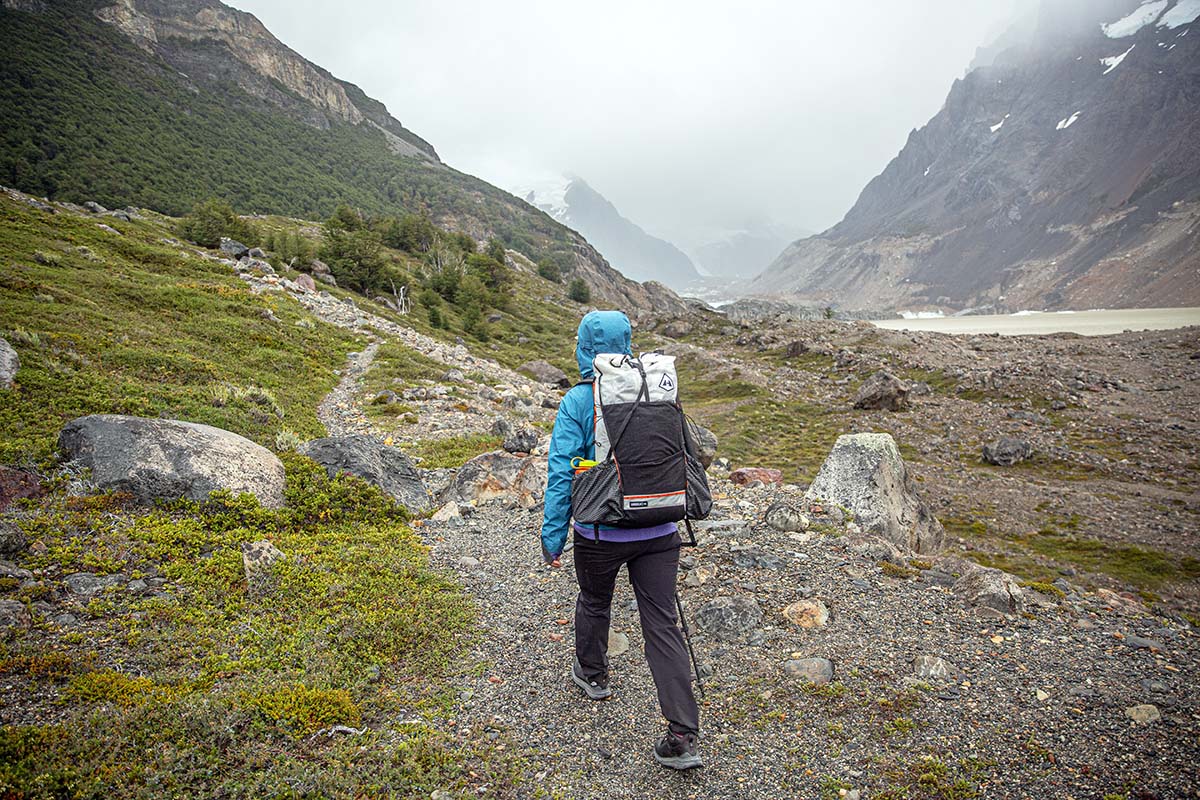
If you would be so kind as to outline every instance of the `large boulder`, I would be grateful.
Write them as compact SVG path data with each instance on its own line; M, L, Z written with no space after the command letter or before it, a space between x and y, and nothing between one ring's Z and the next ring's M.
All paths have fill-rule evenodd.
M983 460L990 464L1001 466L1011 466L1032 456L1032 446L1026 441L1011 437L1001 437L1001 438L984 446L982 453Z
M517 371L526 375L541 383L553 385L561 389L570 388L571 382L565 372L543 360L535 360L521 365Z
M331 478L344 472L358 477L376 486L412 511L424 511L431 506L430 496L413 462L398 448L388 445L376 437L364 434L324 437L304 443L297 451L325 467Z
M447 488L445 500L455 500L461 503L513 502L527 508L535 505L541 500L548 476L545 458L523 457L499 451L483 454L474 458L459 469L452 484Z
M250 248L240 242L228 238L222 237L219 244L219 249L221 253L236 260L248 255Z
M13 347L4 339L0 337L0 389L11 389L14 378L19 368L19 356Z
M862 532L879 536L906 551L921 553L937 552L944 539L944 530L927 505L917 494L893 438L889 434L864 433L840 436L805 496L806 500L837 504L849 509Z
M898 378L887 371L879 371L866 380L859 389L853 401L854 408L863 409L880 409L894 411L904 410L908 405L909 386Z
M73 420L62 429L57 443L72 467L90 469L90 480L98 489L126 491L143 503L182 498L204 500L215 490L254 494L265 507L277 508L284 504L285 469L279 459L267 449L237 434L210 426L188 422L117 415L90 415Z

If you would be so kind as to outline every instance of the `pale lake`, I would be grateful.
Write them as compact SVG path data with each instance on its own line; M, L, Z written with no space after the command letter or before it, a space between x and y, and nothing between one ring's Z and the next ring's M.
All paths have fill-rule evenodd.
M895 330L930 331L954 334L971 334L994 333L1004 335L1031 335L1067 332L1085 335L1108 335L1126 331L1161 330L1200 325L1200 308L1162 308L1095 310L1072 312L1021 312L1010 315L991 315L906 319L892 319L871 321L877 327Z

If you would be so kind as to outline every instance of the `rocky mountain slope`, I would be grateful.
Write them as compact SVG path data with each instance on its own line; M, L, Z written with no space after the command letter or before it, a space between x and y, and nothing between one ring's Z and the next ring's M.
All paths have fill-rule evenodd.
M549 214L555 219L583 234L623 274L637 281L659 281L680 292L700 277L689 257L672 244L647 233L635 223L621 215L614 205L579 177L564 178L559 182L542 185L535 189L517 191L526 201Z
M134 204L177 216L208 197L221 197L242 211L322 219L344 202L368 212L426 214L442 227L463 231L478 239L496 237L533 260L550 259L564 272L584 278L598 298L635 309L680 308L679 300L661 287L640 285L619 275L583 237L501 190L441 163L433 147L393 118L382 104L300 56L273 37L256 18L213 0L122 0L118 2L5 0L0 8L0 108L7 123L0 132L0 182L37 194L77 202L92 200L110 206Z
M1200 303L1200 130L1200 8L1191 0L1107 0L1045 3L1030 34L1007 37L1003 47L982 51L976 67L954 84L941 111L920 130L913 131L901 152L864 190L845 218L828 232L792 243L750 287L753 292L791 294L809 304L923 310L1074 308L1192 305Z

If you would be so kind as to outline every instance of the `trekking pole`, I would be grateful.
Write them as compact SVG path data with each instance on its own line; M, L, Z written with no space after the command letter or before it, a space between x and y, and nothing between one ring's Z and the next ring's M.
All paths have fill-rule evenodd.
M678 589L675 589L675 597L681 626L693 666L696 678L697 689L701 697L704 697L704 691L701 677L690 635L690 631L687 623Z

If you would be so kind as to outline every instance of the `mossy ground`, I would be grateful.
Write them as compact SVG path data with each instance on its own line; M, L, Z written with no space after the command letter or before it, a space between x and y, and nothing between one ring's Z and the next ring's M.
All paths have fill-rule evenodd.
M301 456L286 455L288 506L279 512L262 508L251 498L215 495L205 503L181 502L151 510L133 509L121 496L107 495L81 502L57 492L27 507L22 528L46 549L22 561L55 588L54 577L80 571L162 577L163 588L139 595L114 586L78 611L85 621L75 630L36 617L33 629L6 640L0 666L14 685L4 705L21 708L22 723L0 729L0 793L7 797L196 796L428 796L432 790L489 787L485 794L504 794L513 788L518 768L500 749L459 742L446 732L456 682L479 668L463 655L475 634L476 611L452 582L428 569L426 549L406 526L407 513L374 488L349 476L330 480L323 469ZM264 591L246 585L239 545L269 539L286 554ZM335 724L355 728L360 734L328 734Z

